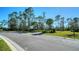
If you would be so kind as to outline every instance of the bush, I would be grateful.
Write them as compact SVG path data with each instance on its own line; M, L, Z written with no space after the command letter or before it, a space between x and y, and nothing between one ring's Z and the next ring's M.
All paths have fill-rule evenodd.
M49 33L55 33L56 32L54 28L53 30L50 30Z
M57 31L54 29L50 30L43 30L42 33L55 33Z
M0 31L3 31L3 29L0 29Z
M3 28L4 31L8 31L10 29L6 28Z
M71 30L71 32L79 32L79 29L73 29L75 30Z
M45 30L43 30L42 33L47 33L47 31Z
M57 32L55 31L57 30L53 29L53 33Z

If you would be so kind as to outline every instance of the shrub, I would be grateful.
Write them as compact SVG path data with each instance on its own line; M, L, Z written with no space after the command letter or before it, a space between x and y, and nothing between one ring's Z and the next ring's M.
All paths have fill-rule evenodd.
M71 32L79 32L79 29L73 29L75 30L71 30Z
M42 33L47 33L47 31L45 30L43 30Z
M53 29L53 33L57 32L55 31L57 30Z
M3 29L0 29L0 31L3 31Z
M49 33L55 33L56 32L54 28L53 30L50 30Z
M55 33L57 31L54 29L50 30L43 30L42 33Z

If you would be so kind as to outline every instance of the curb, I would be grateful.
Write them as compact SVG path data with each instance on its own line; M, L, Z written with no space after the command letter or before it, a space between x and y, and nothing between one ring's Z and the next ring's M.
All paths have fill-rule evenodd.
M8 38L2 35L0 35L0 39L1 38L5 41L12 51L24 51L24 49L14 42Z

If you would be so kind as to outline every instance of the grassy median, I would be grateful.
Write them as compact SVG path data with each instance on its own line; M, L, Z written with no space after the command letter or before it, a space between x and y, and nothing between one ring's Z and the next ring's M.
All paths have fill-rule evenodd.
M11 51L11 49L9 47L6 42L4 42L0 37L0 51Z

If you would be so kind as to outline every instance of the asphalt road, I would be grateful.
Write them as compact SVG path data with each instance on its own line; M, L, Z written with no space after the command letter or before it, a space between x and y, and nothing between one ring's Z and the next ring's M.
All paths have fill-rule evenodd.
M32 35L32 33L24 33L10 32L1 32L0 34L6 36L7 37L18 44L19 45L25 50L28 51L79 51L79 40L67 39L61 38L63 37L58 37L43 35Z

